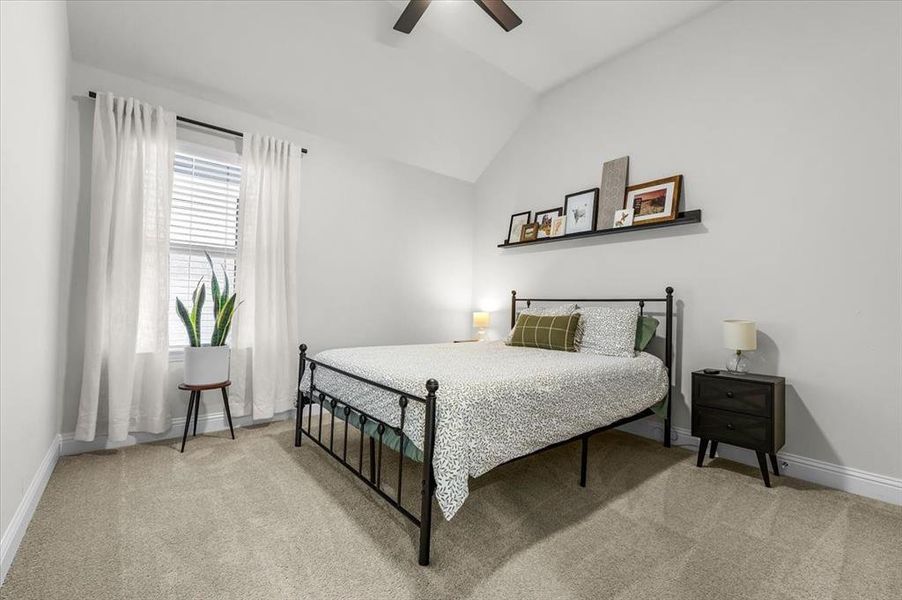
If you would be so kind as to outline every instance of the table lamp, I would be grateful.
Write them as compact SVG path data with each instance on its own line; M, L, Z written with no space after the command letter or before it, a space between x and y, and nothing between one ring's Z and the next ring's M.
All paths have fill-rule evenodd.
M478 333L477 337L482 342L485 338L486 330L490 324L490 312L473 312L473 327L477 329Z
M726 365L727 371L735 373L744 373L748 371L748 365L746 360L742 355L742 351L757 350L756 322L747 320L730 319L723 321L723 333L724 347L736 351L734 355L729 358Z

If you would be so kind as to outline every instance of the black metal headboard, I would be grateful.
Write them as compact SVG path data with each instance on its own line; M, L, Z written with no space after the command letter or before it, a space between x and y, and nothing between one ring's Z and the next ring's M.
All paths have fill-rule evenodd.
M668 386L666 416L664 430L664 440L666 445L670 446L671 428L671 404L673 381L672 364L673 360L673 288L669 286L665 288L665 298L609 298L587 299L557 298L518 298L516 290L511 291L511 328L516 325L517 303L525 303L527 308L534 302L583 303L638 303L640 315L644 314L646 303L665 303L665 340L664 361L668 374Z

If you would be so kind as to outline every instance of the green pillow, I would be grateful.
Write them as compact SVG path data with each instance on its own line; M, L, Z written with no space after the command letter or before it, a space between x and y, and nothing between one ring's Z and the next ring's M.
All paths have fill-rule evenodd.
M574 340L580 315L575 313L570 315L546 316L520 314L511 336L510 345L572 352L576 351Z
M642 316L637 319L637 325L635 347L635 351L643 351L654 337L659 321L652 317Z

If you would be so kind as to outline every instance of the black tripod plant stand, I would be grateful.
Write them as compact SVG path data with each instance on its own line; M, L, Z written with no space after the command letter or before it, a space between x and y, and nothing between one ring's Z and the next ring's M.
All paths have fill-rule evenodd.
M192 412L194 417L193 426L193 436L196 436L197 428L197 424L200 402L202 392L217 389L221 390L225 412L227 418L232 439L235 439L233 427L228 400L227 389L232 382L229 381L219 383L202 385L191 385L182 383L178 386L181 391L190 391L190 396L180 452L184 452L185 445L187 438L188 430L192 420Z

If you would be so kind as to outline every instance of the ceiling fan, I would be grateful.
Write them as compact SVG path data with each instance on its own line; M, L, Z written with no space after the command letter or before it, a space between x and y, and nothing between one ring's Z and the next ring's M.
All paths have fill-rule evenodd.
M510 31L523 22L503 0L474 0L488 15L506 31ZM402 33L409 34L429 5L431 0L410 0L393 28Z

